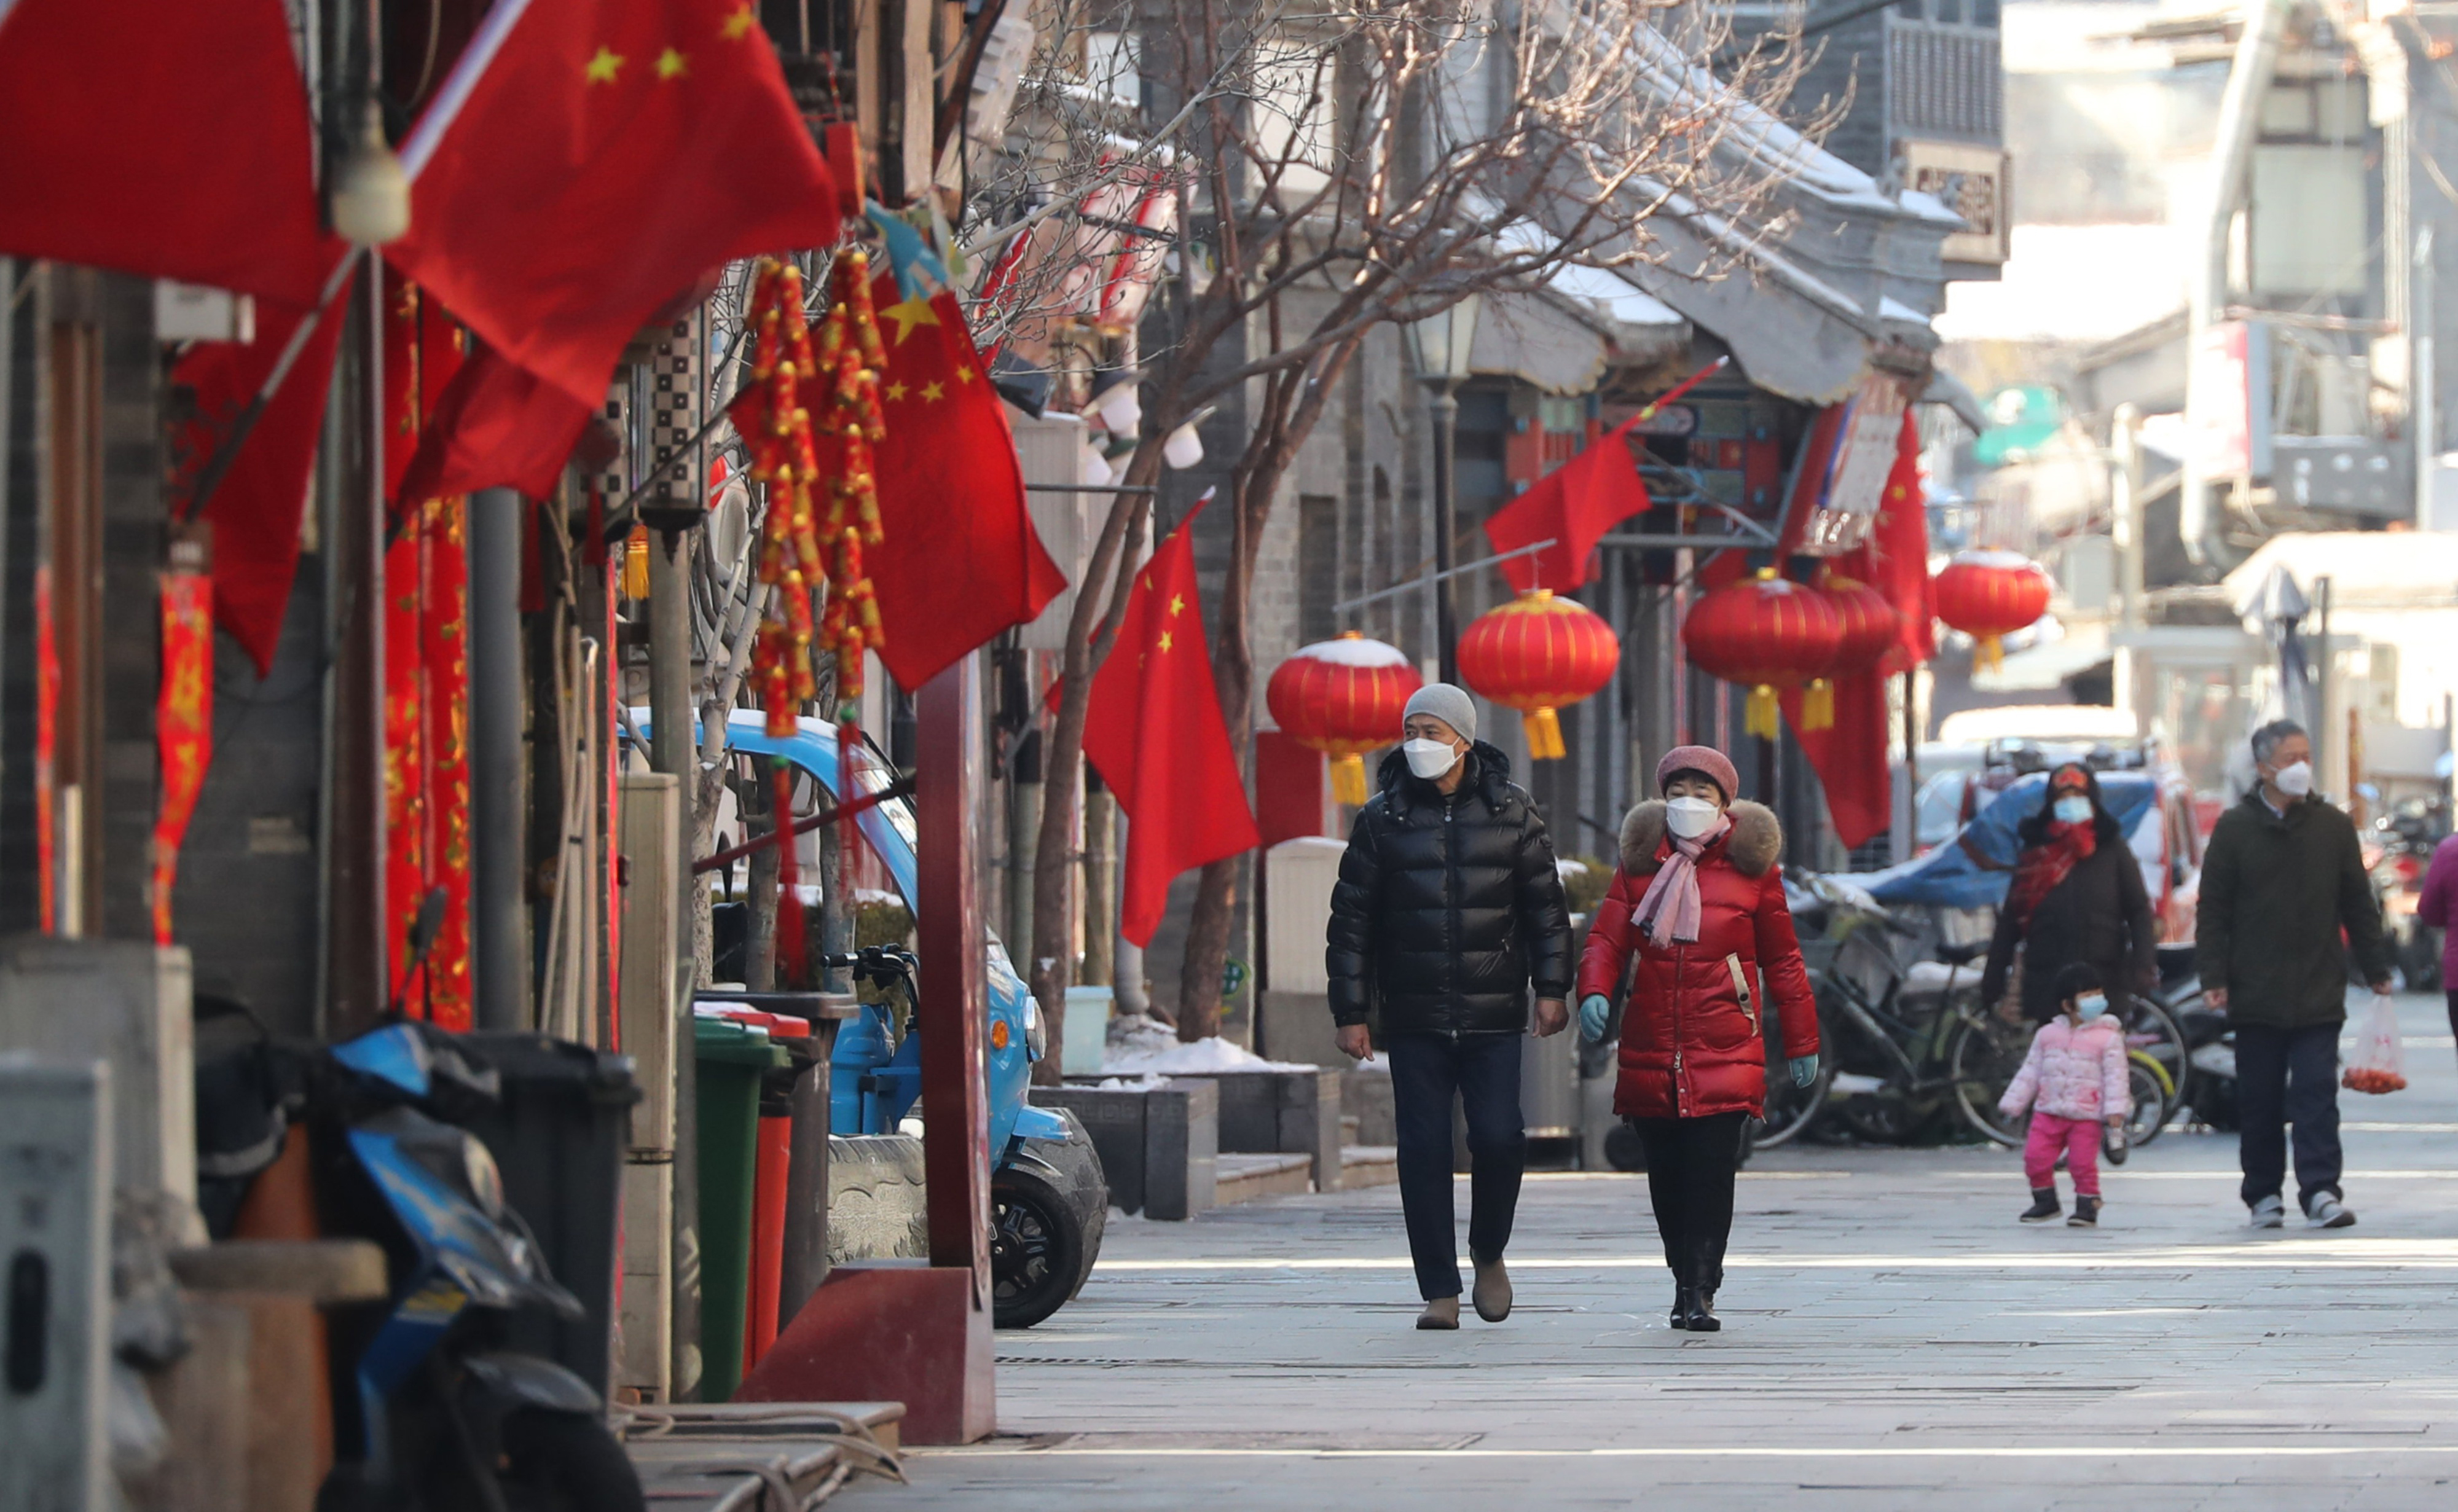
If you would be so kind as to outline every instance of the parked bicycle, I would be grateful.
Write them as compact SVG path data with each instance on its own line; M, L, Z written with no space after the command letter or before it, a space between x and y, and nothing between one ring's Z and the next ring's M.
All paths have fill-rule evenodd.
M1942 943L1931 952L1947 972L1934 986L1902 959L1901 948L1921 934L1844 880L1804 873L1796 880L1812 907L1802 910L1804 921L1823 922L1818 935L1802 942L1820 1007L1822 1043L1828 1048L1819 1080L1799 1091L1772 1082L1766 1115L1755 1141L1759 1149L1781 1145L1830 1113L1856 1136L1879 1143L1906 1143L1952 1110L1971 1129L2004 1146L2021 1143L2023 1125L1999 1115L1996 1105L2025 1059L2035 1026L1979 1000L1976 962L1986 953L1986 942ZM2127 1011L2126 1025L2135 1107L2127 1133L2137 1146L2155 1138L2178 1106L2187 1047L2175 1022L2156 1002L2136 997Z

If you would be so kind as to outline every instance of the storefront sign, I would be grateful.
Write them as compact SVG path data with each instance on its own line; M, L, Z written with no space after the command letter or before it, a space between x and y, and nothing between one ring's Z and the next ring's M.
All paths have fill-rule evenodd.
M2187 414L2188 441L2205 476L2217 480L2267 476L2271 469L2268 418L2269 384L2267 328L2251 322L2231 321L2212 323L2199 336L2190 356Z
M1807 523L1799 549L1810 554L1823 555L1852 549L1863 542L1878 508L1894 461L1907 398L1904 385L1892 377L1870 373L1844 407L1832 458L1828 460L1818 505Z

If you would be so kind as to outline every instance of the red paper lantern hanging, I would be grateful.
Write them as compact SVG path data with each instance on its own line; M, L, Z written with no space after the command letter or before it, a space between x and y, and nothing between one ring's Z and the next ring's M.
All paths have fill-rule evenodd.
M1778 734L1779 692L1811 685L1833 666L1844 635L1843 620L1826 595L1765 568L1751 576L1705 592L1686 613L1681 635L1692 663L1715 677L1750 688L1744 730L1771 740ZM1830 695L1823 724L1813 721L1811 709L1804 707L1801 723L1807 730L1832 723Z
M1948 626L1975 637L1974 672L2003 665L2002 637L2031 626L2046 612L2052 593L2051 580L2035 564L2016 553L1997 550L1969 550L1958 553L1933 581L1937 616Z
M1363 805L1369 796L1363 756L1398 742L1406 700L1422 686L1422 679L1399 649L1352 632L1337 639L1305 646L1281 664L1267 683L1266 703L1283 734L1332 758L1332 795L1341 804Z
M1902 617L1880 590L1863 582L1827 570L1822 573L1816 586L1836 612L1842 632L1835 657L1825 674L1814 680L1804 698L1803 726L1820 729L1832 723L1832 680L1863 673L1874 669L1899 636ZM1813 724L1812 699L1821 703L1823 718Z
M1456 650L1461 675L1471 689L1497 703L1521 712L1531 759L1560 758L1567 755L1556 710L1587 699L1607 685L1618 665L1619 638L1601 617L1576 601L1555 598L1550 590L1532 590L1479 617L1464 631Z

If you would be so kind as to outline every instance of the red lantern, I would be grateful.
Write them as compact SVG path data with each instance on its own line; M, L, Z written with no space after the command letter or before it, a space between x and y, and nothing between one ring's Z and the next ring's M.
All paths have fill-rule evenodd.
M1880 590L1828 570L1821 573L1817 587L1836 612L1842 632L1837 653L1825 674L1814 680L1804 699L1802 722L1804 728L1824 728L1832 724L1832 679L1870 672L1899 637L1901 617Z
M1363 755L1397 742L1406 701L1422 685L1422 679L1399 649L1351 632L1338 639L1302 647L1276 669L1266 688L1267 705L1282 732L1303 745L1332 757L1333 796L1338 802L1354 806L1366 802L1368 792Z
M1541 589L1531 590L1479 617L1464 631L1456 650L1461 675L1471 689L1497 703L1521 711L1531 759L1561 758L1567 754L1555 711L1592 696L1609 682L1619 662L1619 639L1603 619L1584 606Z
M2052 593L2051 580L2030 560L2009 551L1972 550L1958 553L1933 582L1938 619L1975 637L1974 672L2003 665L2001 637L2031 626L2046 612Z
M1833 666L1844 633L1842 619L1826 595L1765 568L1754 575L1705 592L1687 612L1681 635L1692 663L1712 675L1751 689L1744 721L1747 732L1772 740L1778 733L1779 691L1808 686ZM1803 709L1802 727L1815 729L1809 711ZM1832 723L1830 695L1825 723Z

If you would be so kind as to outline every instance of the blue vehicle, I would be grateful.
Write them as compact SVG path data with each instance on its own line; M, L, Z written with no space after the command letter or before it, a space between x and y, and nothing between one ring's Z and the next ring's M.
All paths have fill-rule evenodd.
M992 1185L991 1255L995 1321L999 1327L1031 1327L1074 1297L1097 1258L1107 1215L1107 1183L1090 1140L1071 1114L1033 1107L1027 1101L1031 1068L1047 1045L1039 1008L995 934L989 934L986 975L989 1022L985 1037ZM926 1021L913 957L903 951L875 947L828 963L904 1000L910 1027L902 1030L890 1002L873 1002L841 1029L831 1058L831 1133L895 1135L920 1094L920 1026ZM728 746L746 755L786 758L835 798L841 769L835 725L804 717L792 736L771 737L760 711L736 711L729 719ZM890 875L908 910L918 915L918 830L909 804L893 797L861 812L854 822ZM877 793L892 784L894 774L874 752L856 751L853 775L858 794Z
M487 1144L453 1122L499 1096L499 1075L440 1029L400 1021L331 1048L308 1072L307 1114L318 1162L319 1203L330 1231L372 1238L386 1250L391 1294L372 1310L335 1316L334 1356L353 1377L336 1396L336 1467L319 1496L318 1512L445 1512L469 1508L626 1511L646 1506L634 1467L608 1427L598 1394L563 1364L500 1347L511 1317L531 1308L576 1319L583 1305L550 1274L532 1233L505 1199L503 1180Z

